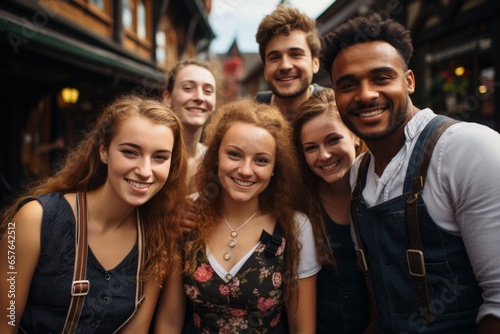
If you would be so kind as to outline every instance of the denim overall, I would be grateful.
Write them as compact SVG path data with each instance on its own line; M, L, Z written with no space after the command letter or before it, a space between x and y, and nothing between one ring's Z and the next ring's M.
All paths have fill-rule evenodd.
M472 269L462 238L451 234L439 228L429 215L423 197L419 198L417 211L430 296L430 308L435 320L429 324L420 313L412 279L409 272L406 254L409 244L405 215L410 190L411 180L415 177L424 146L432 132L448 118L437 116L423 130L412 153L405 180L403 194L384 203L368 208L361 195L352 218L357 219L361 239L363 243L377 306L380 332L394 334L419 333L459 334L476 333L477 327L475 320L482 301L482 290L479 286ZM366 184L367 167L358 178L362 189Z
M316 334L349 334L362 333L369 323L369 295L363 275L357 264L356 255L350 231L350 225L340 225L335 223L326 212L322 212L335 261L335 267L324 263L317 276L317 283Z

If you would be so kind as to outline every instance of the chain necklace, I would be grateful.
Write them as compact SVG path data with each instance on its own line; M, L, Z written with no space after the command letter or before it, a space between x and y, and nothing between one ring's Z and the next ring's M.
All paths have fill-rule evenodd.
M242 224L235 230L231 226L224 216L223 218L225 222L229 228L231 230L230 235L232 239L228 241L228 245L231 249L225 253L224 253L223 257L226 261L230 260L232 255L231 250L235 247L237 243L235 239L238 235L238 231L244 226L257 214L258 210L257 210Z

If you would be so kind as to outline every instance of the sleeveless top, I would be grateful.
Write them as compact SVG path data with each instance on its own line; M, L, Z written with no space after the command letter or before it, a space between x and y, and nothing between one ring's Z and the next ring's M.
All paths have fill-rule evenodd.
M350 231L350 225L340 225L336 223L323 210L323 217L327 230L329 240L336 263L335 267L324 264L318 274L317 281L317 305L316 334L323 334L334 333L338 334L351 333L362 333L369 323L369 310L370 306L368 290L365 282L363 273L359 270L354 245Z
M21 330L27 333L60 333L64 325L71 298L70 289L73 277L75 250L75 216L70 205L61 193L48 193L35 198L43 205L43 215L41 229L41 251L39 261L33 276L28 297L25 308L20 324ZM76 333L101 333L106 334L113 333L134 313L136 293L136 274L138 262L138 246L137 241L130 253L112 270L106 271L96 258L89 247L88 251L87 272L87 278L90 282L89 292L86 297Z

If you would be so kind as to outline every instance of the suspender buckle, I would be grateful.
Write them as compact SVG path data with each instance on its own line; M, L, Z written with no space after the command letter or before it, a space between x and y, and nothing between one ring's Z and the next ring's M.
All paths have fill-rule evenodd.
M73 281L71 289L71 295L74 296L85 296L87 295L90 288L90 282L87 280L75 280L77 281Z
M366 258L363 249L356 249L357 259L358 257L358 262L361 268L361 269L364 273L368 272L368 268Z
M419 250L413 249L408 249L406 253L407 257L409 271L410 275L418 277L425 277L426 273L424 257L423 252Z
M424 180L422 176L418 176L413 179L413 180L411 184L411 192L410 197L407 201L408 206L409 205L413 204L417 201L418 197L422 190L424 185Z
M413 193L409 195L411 196L410 197L407 201L408 206L409 205L413 205L418 199L419 194L417 193Z

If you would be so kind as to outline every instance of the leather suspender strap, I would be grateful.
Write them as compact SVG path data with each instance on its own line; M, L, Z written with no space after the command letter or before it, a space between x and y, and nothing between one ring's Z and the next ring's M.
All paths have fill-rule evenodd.
M373 304L375 304L375 297L371 280L370 274L368 268L362 239L360 235L359 226L356 213L358 212L357 206L361 198L361 194L363 187L362 180L366 174L367 170L366 170L370 160L370 155L367 151L363 156L359 166L357 179L356 183L351 199L351 205L350 209L352 222L357 242L357 247L356 251L358 263L361 270L363 271L365 279L371 298Z
M432 313L430 302L429 289L426 279L425 261L418 220L418 213L417 211L418 199L423 189L428 168L434 148L439 138L446 129L451 125L458 122L454 120L449 120L438 126L429 138L425 145L419 162L417 174L412 181L411 186L409 199L407 201L406 218L409 241L409 249L407 249L407 257L409 273L412 279L421 314L427 323L432 323L435 318Z
M86 296L88 293L90 286L90 282L84 278L86 277L88 242L87 213L86 193L77 192L77 215L75 237L75 253L74 274L71 289L71 301L62 333L67 334L75 333Z

